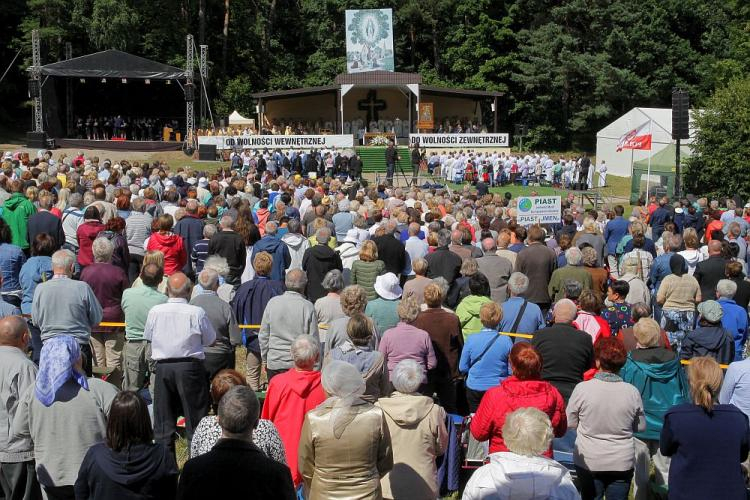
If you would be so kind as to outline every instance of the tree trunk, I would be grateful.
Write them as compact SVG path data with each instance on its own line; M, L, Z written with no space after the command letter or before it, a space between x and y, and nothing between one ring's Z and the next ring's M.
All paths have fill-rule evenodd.
M437 20L433 18L432 27L433 49L433 56L434 62L433 62L436 74L440 75L440 62L438 46L438 39Z
M412 71L416 72L415 61L415 54L416 36L416 32L414 24L410 24L410 29L411 52L410 56Z
M228 38L230 18L230 0L224 0L225 11L223 27L222 36L222 70L224 75L226 75L227 64L228 54Z

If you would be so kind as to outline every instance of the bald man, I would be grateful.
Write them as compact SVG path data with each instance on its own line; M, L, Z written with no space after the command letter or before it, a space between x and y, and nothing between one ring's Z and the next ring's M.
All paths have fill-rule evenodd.
M37 366L25 355L30 337L26 321L19 316L8 316L0 320L0 422L8 423L13 421L21 395L36 383ZM8 428L0 428L0 482L5 499L27 498L41 498L41 493L35 470L33 446L30 438L14 437Z
M167 284L168 299L166 303L153 306L148 315L144 330L144 338L152 343L152 358L156 365L154 389L154 438L174 450L174 439L177 418L181 415L186 417L185 431L189 443L199 422L209 411L208 379L204 365L204 348L213 345L216 339L216 333L205 311L200 307L188 303L192 290L192 283L185 274L178 272L169 277Z
M544 362L542 372L542 379L553 385L562 394L566 404L576 384L583 381L584 372L593 366L594 357L592 340L591 336L572 325L577 313L577 308L574 302L568 299L562 299L555 304L553 311L553 325L549 326L538 331L534 336L531 343L541 355Z
M697 264L694 276L698 282L701 288L701 294L702 300L712 300L716 295L716 286L720 280L725 278L725 267L728 260L722 256L722 241L713 239L708 244L708 250L709 258Z

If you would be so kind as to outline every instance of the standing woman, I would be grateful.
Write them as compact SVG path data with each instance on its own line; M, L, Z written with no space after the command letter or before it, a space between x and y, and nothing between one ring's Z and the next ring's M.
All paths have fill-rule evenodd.
M334 499L382 499L380 479L393 468L393 456L386 418L381 409L360 398L365 391L365 383L358 370L352 364L333 360L322 371L322 385L329 398L305 415L299 446L299 470L304 479L305 498L309 500Z
M747 499L742 466L750 450L748 418L732 404L718 404L718 397L723 378L720 366L712 357L693 358L688 370L688 376L693 404L687 403L672 407L665 416L660 438L660 450L662 454L671 458L669 473L669 499L709 498L736 499Z
M510 337L498 333L498 326L503 317L502 307L494 302L490 301L482 304L478 315L484 328L467 338L460 357L459 370L467 376L465 383L468 403L470 412L475 413L479 407L484 394L489 390L501 384L509 375L509 358L513 343Z
M600 499L606 496L607 500L627 500L633 475L635 458L633 439L634 432L643 432L647 428L641 396L635 387L623 381L619 374L626 361L627 353L622 343L617 338L601 338L594 347L597 372L593 379L577 384L567 405L567 419L570 428L578 428L574 452L574 463L580 483L582 500Z
M146 402L136 392L124 391L115 396L110 408L106 431L106 440L90 447L83 460L75 484L75 497L81 500L106 500L113 499L140 500L175 499L179 470L171 453L163 444L153 442L153 432Z
M662 306L661 326L667 332L671 346L679 353L683 338L695 328L695 312L696 306L702 300L699 282L688 273L688 267L684 258L679 253L671 256L669 263L672 273L663 279L656 296L657 303Z
M17 307L21 305L23 290L18 278L22 267L26 261L26 256L20 247L12 243L12 234L10 226L4 220L0 219L0 274L2 277L2 300L11 304Z
M361 285L366 291L368 300L376 300L378 296L374 286L377 277L385 272L385 265L383 261L378 259L378 252L376 244L371 240L367 240L362 245L359 256L359 260L354 262L351 269L351 285Z

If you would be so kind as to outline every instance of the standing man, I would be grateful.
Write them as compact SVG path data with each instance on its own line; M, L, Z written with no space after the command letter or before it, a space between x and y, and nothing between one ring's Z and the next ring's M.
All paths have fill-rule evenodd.
M37 368L26 354L30 336L26 323L19 315L0 319L0 422L4 423L0 436L0 484L4 498L9 500L22 499L41 499L41 492L35 469L33 445L30 438L15 437L7 424L12 423L22 395L35 384Z
M103 314L102 308L92 289L87 283L71 279L75 268L75 255L68 250L59 250L52 255L53 278L37 285L32 302L32 322L40 329L42 343L53 337L64 335L72 336L78 341L83 359L83 367L88 377L92 375L92 351L90 345L91 330L101 322Z
M209 380L213 379L214 375L224 369L235 369L235 347L242 343L242 336L230 305L219 297L216 292L219 286L219 275L214 269L204 269L198 276L198 281L203 291L191 300L191 305L199 306L206 312L216 334L216 340L215 344L204 349L205 359L204 364Z
M28 239L28 220L36 211L36 207L28 200L24 194L24 185L22 181L17 179L10 183L11 196L4 202L3 207L2 216L10 228L12 237L12 243L27 251L30 247L30 243Z
M305 299L304 292L308 281L304 270L294 269L287 273L285 280L286 292L269 300L264 311L258 335L262 359L265 363L269 384L273 377L286 371L294 365L290 352L291 346L295 339L301 335L310 335L319 341L317 317L313 303Z
M524 296L529 301L538 305L544 314L549 308L552 300L548 292L548 287L552 274L557 266L557 257L554 251L544 244L544 232L540 226L533 226L529 229L527 237L530 244L520 251L516 260L515 271L520 272L527 276L529 280L529 286Z
M220 231L216 232L209 241L209 246L208 251L209 255L218 255L225 258L229 266L229 273L226 277L226 282L232 285L239 285L241 276L246 262L246 247L241 235L237 233L233 230L234 220L230 215L224 215L220 221Z
M399 277L405 269L407 262L407 255L404 244L397 238L393 236L397 228L396 221L390 220L385 225L385 231L383 235L373 238L378 250L379 259L385 263L386 272L390 272Z
M30 245L33 245L34 239L38 234L45 233L51 236L55 241L55 250L59 249L66 241L61 219L49 211L52 207L53 201L51 194L47 193L39 195L38 204L38 211L28 219L27 228L27 238Z
M204 224L198 215L199 202L194 199L189 199L186 204L185 209L185 216L174 226L174 232L183 238L183 246L189 253L196 242L202 239L203 235L203 230ZM186 275L194 277L197 272L193 267L192 263L192 259L188 258L182 270Z
M591 161L586 152L580 160L579 169L580 167L578 179L579 189L584 190L588 187L589 171L591 165Z
M492 300L499 304L505 302L507 295L507 287L508 281L513 271L513 265L507 258L497 255L497 247L494 239L490 237L483 240L482 245L484 252L484 256L476 259L477 264L480 272L486 276L489 282L491 295Z
M610 271L615 277L619 277L618 268L618 262L617 247L623 237L629 233L630 222L624 218L624 207L621 205L616 205L614 208L615 217L607 222L604 233L608 257L608 262Z
M362 170L362 161L358 153L355 153L349 161L349 176L352 180L357 181L361 180Z
M152 307L167 302L167 297L156 289L163 279L163 269L154 263L144 266L140 274L143 286L128 288L122 294L121 306L123 311L126 325L125 330L125 344L123 352L123 390L139 391L146 386L147 375L151 373L150 390L153 394L155 365L151 357L151 342L144 338L144 329L148 315Z
M205 311L200 307L188 304L192 289L192 284L185 274L178 272L169 277L167 285L169 299L166 303L154 306L148 314L144 331L144 339L152 341L152 358L156 364L156 374L154 388L154 439L173 450L177 418L183 414L186 419L185 430L189 445L199 421L208 414L210 402L206 373L203 362L205 358L204 347L214 345L216 333Z
M317 243L315 246L311 247L306 250L302 260L302 268L306 273L308 283L307 292L307 297L311 303L315 303L318 299L323 297L327 293L322 284L323 279L329 271L336 269L343 272L343 268L341 258L339 254L329 247L329 242L331 235L331 231L326 227L322 227L316 231L315 235ZM285 244L280 244L286 248Z
M419 142L414 142L411 154L411 161L413 173L411 186L415 186L417 184L420 167L420 164L423 158L422 152L420 151L420 147Z
M389 186L393 186L393 178L397 161L401 159L396 148L393 140L390 140L387 147L385 151L385 157L387 170L386 177L386 182Z

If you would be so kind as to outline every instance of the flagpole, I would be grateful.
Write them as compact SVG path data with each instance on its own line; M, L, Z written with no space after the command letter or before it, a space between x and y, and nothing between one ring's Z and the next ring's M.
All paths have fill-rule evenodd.
M648 208L649 196L650 179L651 165L651 149L649 146L649 152L647 172L647 176L646 197L646 205ZM650 118L649 123L649 136L653 135L652 134L652 121Z

